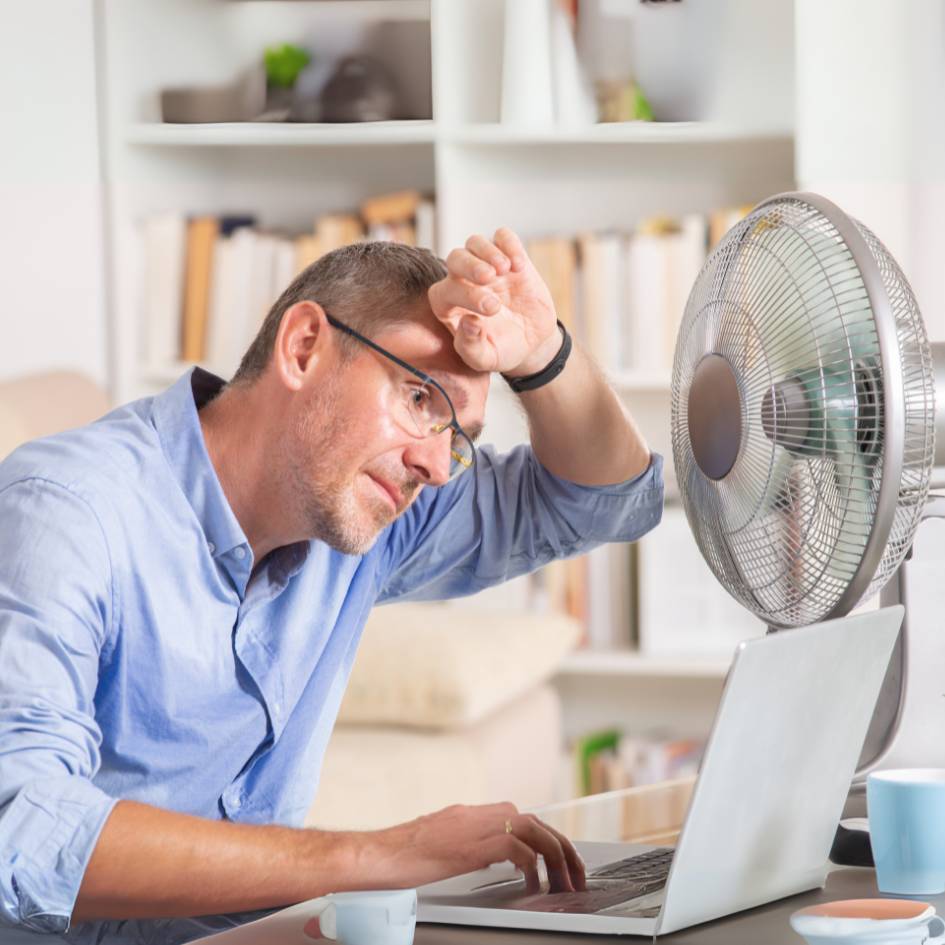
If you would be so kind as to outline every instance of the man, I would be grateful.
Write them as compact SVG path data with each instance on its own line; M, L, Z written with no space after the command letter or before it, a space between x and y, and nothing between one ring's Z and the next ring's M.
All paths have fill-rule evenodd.
M508 804L451 808L381 832L347 833L298 829L311 802L317 772L368 612L377 602L465 595L608 540L634 540L659 521L662 499L661 467L596 369L559 329L549 293L513 232L503 229L492 240L474 236L443 265L427 252L389 244L361 244L329 254L298 277L276 303L230 384L198 370L158 397L128 405L85 428L23 446L0 467L0 916L7 925L42 932L63 932L71 923L132 917L187 916L271 908L339 889L411 887L510 859L534 886L541 854L554 889L582 888L583 865L567 838ZM504 456L472 446L482 428L490 371L520 388L532 444ZM74 928L69 940L100 940L103 926Z

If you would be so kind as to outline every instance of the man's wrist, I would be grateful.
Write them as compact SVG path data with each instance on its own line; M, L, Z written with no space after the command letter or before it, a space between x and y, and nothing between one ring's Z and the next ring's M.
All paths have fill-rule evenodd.
M519 393L534 390L549 383L559 376L563 371L572 349L572 340L564 324L558 319L557 324L559 331L560 341L555 353L549 357L546 351L541 350L537 353L543 358L537 370L529 373L522 365L514 372L505 373L502 375L514 392ZM533 356L536 361L538 356Z
M503 377L510 380L522 378L541 371L552 361L560 349L563 337L561 329L556 325L556 330L534 351L529 355L527 359L517 366L514 370L503 373Z

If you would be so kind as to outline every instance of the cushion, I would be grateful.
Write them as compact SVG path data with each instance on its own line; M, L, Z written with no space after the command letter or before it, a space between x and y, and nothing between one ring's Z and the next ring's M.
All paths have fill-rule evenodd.
M552 675L564 655L576 644L581 630L578 622L568 616L524 614L507 615L478 613L454 604L399 604L375 608L368 620L338 719L343 723L404 725L438 729L453 729L474 723Z
M381 829L457 803L476 804L510 801L522 809L545 805L554 799L560 776L561 747L560 704L552 685L545 683L507 704L501 711L466 730L443 732L385 726L336 726L322 764L319 791L305 824L325 829L352 830Z
M106 393L96 382L76 372L58 371L32 375L19 379L0 383L0 459L26 441L89 423L108 411L109 405Z

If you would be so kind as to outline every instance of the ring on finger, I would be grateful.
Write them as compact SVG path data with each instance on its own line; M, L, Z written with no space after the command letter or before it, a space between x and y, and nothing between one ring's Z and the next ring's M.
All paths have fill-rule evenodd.
M505 821L505 834L512 834L512 824L511 819L507 818Z

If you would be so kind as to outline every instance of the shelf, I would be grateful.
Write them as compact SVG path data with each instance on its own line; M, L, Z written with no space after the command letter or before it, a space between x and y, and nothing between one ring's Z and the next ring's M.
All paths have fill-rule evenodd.
M613 143L618 144L680 144L767 141L790 141L794 135L789 128L749 128L728 124L705 122L623 122L619 123L603 123L581 127L560 127L534 128L514 127L496 123L447 127L442 130L443 139L457 143L492 145L589 144Z
M495 123L472 124L443 127L432 120L402 120L377 122L316 124L281 122L211 123L207 124L141 123L130 125L126 137L127 144L144 146L278 146L341 146L387 144L422 144L442 140L449 143L488 145L602 144L684 144L767 141L790 141L793 133L786 129L754 129L725 124L698 122L646 122L604 123L576 128L561 127L533 128L514 127Z
M558 676L609 676L722 680L727 673L731 660L718 656L655 656L626 651L577 650L568 655L558 669Z
M130 126L126 138L129 144L147 146L208 146L231 147L254 146L341 146L386 144L391 145L431 144L435 137L435 123L431 120L403 120L378 122L314 124L283 122L258 122L201 124L141 123Z

